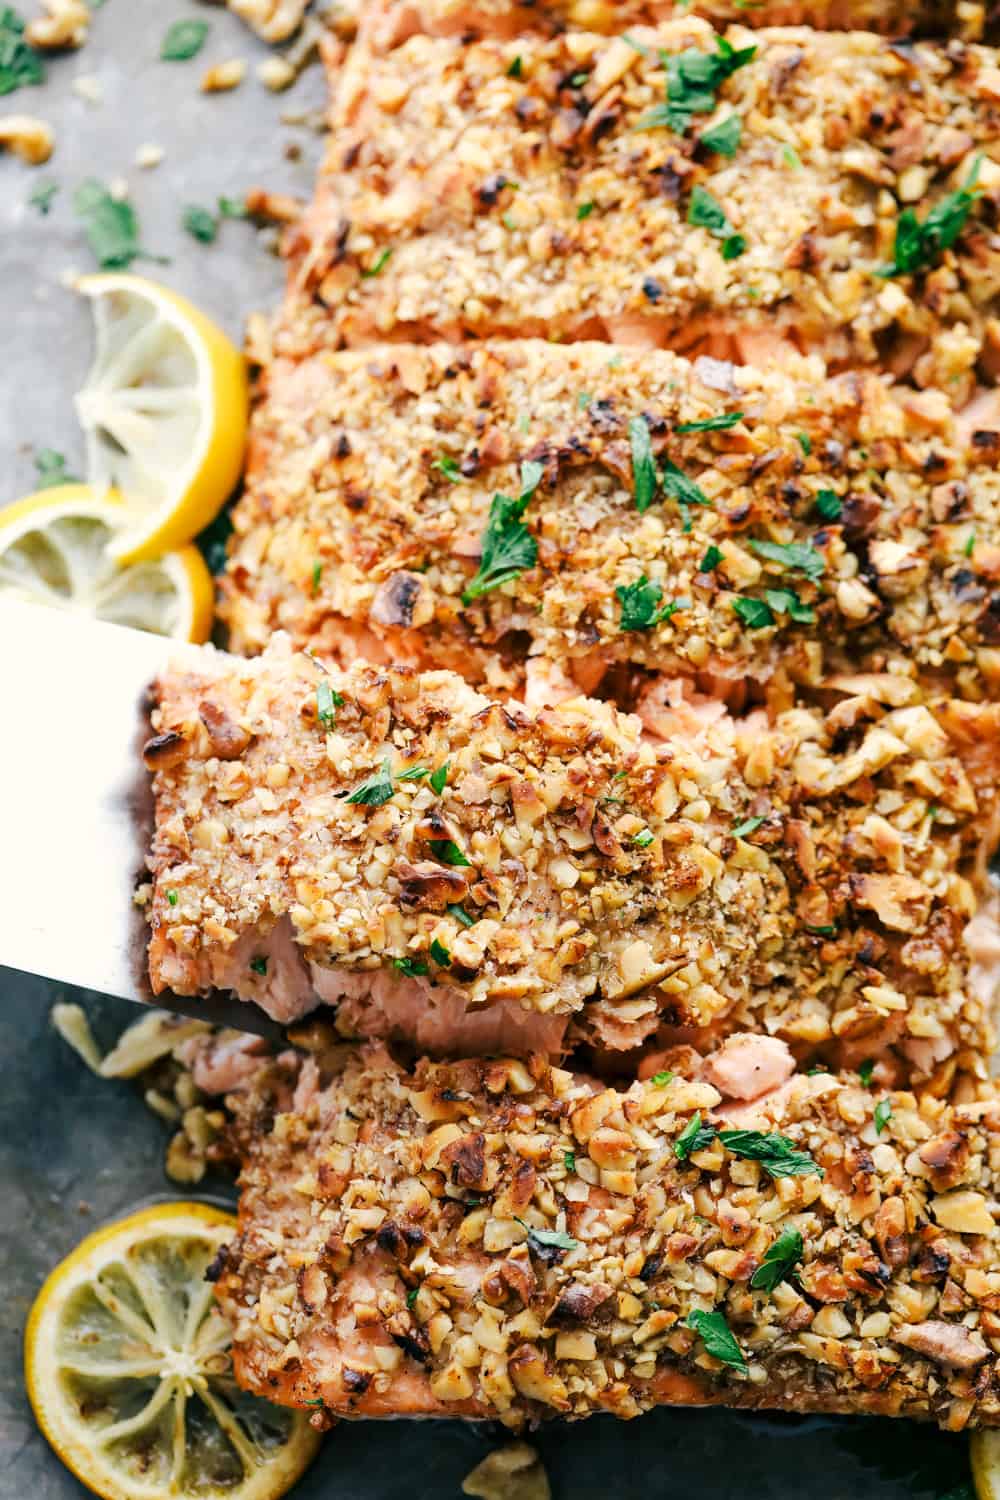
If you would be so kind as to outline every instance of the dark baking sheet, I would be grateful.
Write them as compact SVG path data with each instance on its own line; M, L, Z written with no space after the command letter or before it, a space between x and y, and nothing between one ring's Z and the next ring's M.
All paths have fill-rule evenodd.
M0 504L34 488L33 450L53 446L78 468L82 451L70 404L90 357L90 315L60 283L61 273L93 269L69 203L73 188L86 176L127 177L149 250L172 257L168 267L138 267L186 292L237 337L246 314L278 297L282 273L248 224L225 222L216 245L201 247L178 227L182 208L261 185L307 194L319 143L307 128L280 123L282 112L306 112L322 103L322 80L315 68L284 96L270 96L251 77L233 94L206 98L196 87L205 66L229 58L265 55L239 23L220 10L177 0L109 0L96 14L91 40L81 53L52 62L47 84L4 99L2 111L40 114L57 128L57 152L49 166L31 171L9 158L0 158L0 316L4 355L0 431L5 462ZM130 1085L96 1080L52 1031L48 1021L54 986L0 969L0 1500L69 1500L87 1493L58 1463L34 1427L21 1379L21 1339L29 1304L48 1269L92 1228L155 1198L185 1196L162 1173L165 1130ZM626 1425L604 1418L569 1427L553 1425L536 1435L558 1500L755 1496L757 1500L898 1500L968 1493L967 1441L903 1422L742 1416L723 1412L660 1411ZM501 1428L401 1421L391 1426L345 1425L331 1434L317 1463L295 1491L296 1500L336 1494L354 1500L420 1500L459 1495L462 1477L504 1435ZM212 21L210 42L195 62L167 64L156 60L160 37L171 21L193 14ZM96 1030L107 1046L135 1013L124 1003L70 994L87 1005ZM61 184L51 213L43 218L26 202L33 185L43 180ZM70 87L78 74L98 78L105 99L97 108L84 102ZM134 151L145 142L165 147L164 164L144 173L133 166ZM85 899L85 893L63 891L53 870L53 900ZM220 1181L196 1196L233 1195ZM0 831L0 886L17 872L4 866Z

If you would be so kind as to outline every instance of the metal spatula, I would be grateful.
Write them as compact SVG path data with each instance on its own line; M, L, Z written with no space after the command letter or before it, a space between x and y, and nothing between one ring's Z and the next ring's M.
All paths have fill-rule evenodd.
M152 817L148 778L140 758L141 743L149 734L147 688L167 662L197 658L200 649L139 631L98 623L70 612L0 598L0 964L137 1002L154 1002L145 967L146 924L133 896L144 874ZM167 994L154 997L157 1005L268 1036L281 1036L280 1028L252 1006L227 996L193 1001Z

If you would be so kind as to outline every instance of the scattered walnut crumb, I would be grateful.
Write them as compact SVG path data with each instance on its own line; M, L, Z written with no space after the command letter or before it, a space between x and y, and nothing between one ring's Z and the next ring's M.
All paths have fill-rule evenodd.
M81 0L42 0L44 14L29 22L25 30L25 38L31 46L43 50L77 49L86 42L91 18L90 8Z
M466 1477L462 1484L462 1493L485 1500L550 1500L551 1490L545 1469L536 1450L525 1442L512 1442L489 1453Z
M54 149L55 137L52 128L44 121L28 115L12 115L0 117L0 147L12 152L28 165L33 166L42 164L50 159Z
M256 75L259 81L272 92L280 92L288 88L296 79L296 69L283 57L268 57L258 64L256 71Z
M139 146L134 159L136 166L142 169L152 169L159 165L165 157L165 151L163 147L149 143Z
M238 87L245 77L247 68L246 60L238 59L231 59L208 68L203 76L200 87L202 92L209 93L230 91Z
M269 42L278 42L286 40L295 33L302 24L310 0L228 0L229 9L238 16L263 40Z
M102 105L104 101L104 92L103 85L97 75L85 74L74 78L71 85L74 92L87 103L95 107Z

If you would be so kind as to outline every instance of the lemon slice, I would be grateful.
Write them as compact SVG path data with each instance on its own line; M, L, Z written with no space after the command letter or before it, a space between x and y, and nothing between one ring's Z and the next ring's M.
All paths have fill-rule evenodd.
M973 1433L970 1442L970 1459L977 1500L1000 1500L1000 1429L981 1429Z
M124 498L129 512L128 525L111 546L115 559L128 562L154 557L187 542L211 522L233 490L240 474L248 424L248 386L244 358L224 334L189 302L168 289L133 275L110 273L82 278L77 286L92 302L96 335L95 359L75 403L87 444L87 479L100 492L114 487Z
M163 1500L197 1496L201 1500L273 1500L288 1490L316 1454L321 1440L304 1413L276 1407L238 1390L231 1371L231 1332L216 1305L205 1273L236 1227L233 1217L200 1203L158 1204L88 1236L47 1278L32 1308L24 1340L27 1393L43 1433L67 1468L104 1500Z
M0 509L0 595L6 594L178 639L203 642L212 631L213 581L197 547L190 545L153 560L119 565L111 553L127 522L127 510L115 492L99 496L86 484L75 484L51 488Z

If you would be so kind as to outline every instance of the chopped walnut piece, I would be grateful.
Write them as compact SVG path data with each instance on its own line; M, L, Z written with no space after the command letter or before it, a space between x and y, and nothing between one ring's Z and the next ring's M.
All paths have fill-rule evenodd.
M491 1452L464 1478L462 1488L463 1494L479 1497L483 1500L551 1500L551 1491L546 1472L537 1451L524 1442L513 1442Z

